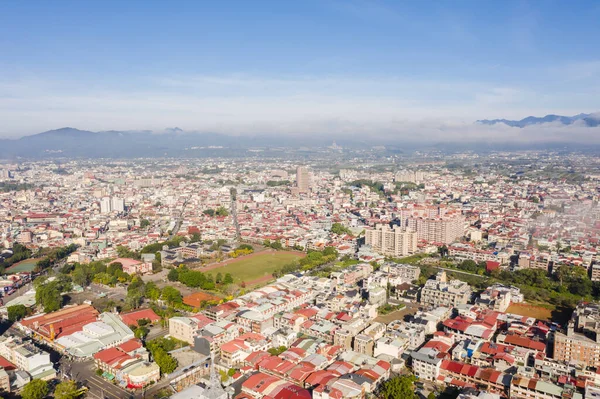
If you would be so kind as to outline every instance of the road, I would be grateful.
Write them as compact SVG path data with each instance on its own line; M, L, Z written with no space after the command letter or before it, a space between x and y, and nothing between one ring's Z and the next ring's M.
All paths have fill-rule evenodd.
M188 199L186 199L183 204L182 209L176 222L175 226L172 230L172 234L170 235L169 239L173 239L177 234L180 228L183 221L183 216L185 209L186 206L188 202Z
M141 397L141 393L136 395L96 375L96 368L93 360L89 360L82 362L73 362L63 358L60 362L60 369L65 370L68 377L80 382L89 388L88 396L96 398L109 399L120 399Z
M5 304L10 301L22 295L33 287L31 282L30 282L17 289L12 295L3 295L2 300Z

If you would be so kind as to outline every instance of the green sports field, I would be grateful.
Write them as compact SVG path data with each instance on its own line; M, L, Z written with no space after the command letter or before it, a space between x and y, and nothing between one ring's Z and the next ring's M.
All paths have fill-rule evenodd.
M221 267L216 268L210 271L213 275L221 272L223 276L227 273L231 274L235 282L239 284L243 281L250 284L260 279L267 279L274 271L279 269L284 265L299 259L303 256L299 253L279 251L278 252L260 253L254 254L238 260L234 260L230 263Z

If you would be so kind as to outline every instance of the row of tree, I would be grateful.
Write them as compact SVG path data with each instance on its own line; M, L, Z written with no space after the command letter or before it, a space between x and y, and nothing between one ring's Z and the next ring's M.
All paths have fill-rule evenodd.
M35 268L37 272L42 271L47 269L53 266L58 262L68 257L72 253L76 251L78 247L76 244L70 244L70 245L53 249L42 259L37 262Z
M215 210L215 209L210 208L203 211L203 214L212 217L216 216L221 217L228 216L229 214L228 210L225 207L221 206L220 207Z
M196 270L192 270L184 266L179 267L170 270L167 276L168 280L173 282L178 281L189 287L196 288L200 288L206 290L215 290L219 286L231 284L233 283L233 278L231 274L227 273L223 276L219 271L214 279L212 274L206 274Z
M22 399L42 399L50 394L50 387L47 381L38 379L32 380L23 387L21 394ZM51 396L56 399L74 399L84 394L86 388L79 388L76 382L72 380L65 380L57 384Z

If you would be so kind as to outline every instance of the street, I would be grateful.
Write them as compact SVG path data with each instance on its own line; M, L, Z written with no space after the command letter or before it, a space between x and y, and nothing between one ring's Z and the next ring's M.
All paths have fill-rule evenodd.
M81 383L89 388L88 396L105 399L119 399L141 397L141 394L135 395L128 391L104 379L96 374L96 368L93 360L89 360L82 362L73 362L64 358L59 362L60 369L65 371L67 376Z

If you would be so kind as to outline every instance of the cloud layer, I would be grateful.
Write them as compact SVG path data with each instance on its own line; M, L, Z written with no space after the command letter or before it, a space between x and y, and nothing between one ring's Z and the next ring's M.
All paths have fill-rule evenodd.
M402 142L473 141L508 142L549 141L600 142L599 129L575 125L567 126L549 124L519 129L503 125L485 126L472 123L475 119L492 118L521 118L528 115L544 116L547 112L567 115L596 111L600 104L592 88L598 84L590 81L589 92L584 90L572 94L571 101L564 98L567 86L557 84L554 91L542 91L534 85L501 85L475 81L451 81L394 77L369 77L335 76L330 77L288 76L273 78L239 74L224 76L197 75L191 76L143 77L126 82L99 81L91 85L75 80L58 80L20 77L16 79L0 81L0 137L16 137L65 126L91 130L161 130L169 126L178 126L188 131L212 132L236 135L276 134L297 135L326 135L356 139L371 138L378 141ZM600 72L595 62L584 65L570 65L554 73L577 80L588 80Z

